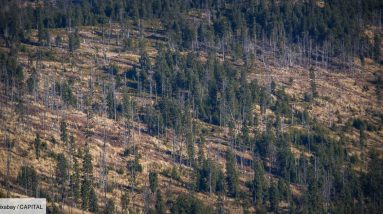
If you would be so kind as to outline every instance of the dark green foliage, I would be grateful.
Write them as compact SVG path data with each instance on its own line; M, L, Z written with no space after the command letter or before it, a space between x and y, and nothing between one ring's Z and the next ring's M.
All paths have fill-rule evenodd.
M149 134L154 135L158 135L164 133L164 127L163 116L156 110L152 108L148 108L147 114L145 116L144 121L147 125Z
M9 87L4 88L5 90L5 94L8 95L10 91L12 91L13 88L18 89L19 94L20 94L22 88L23 90L24 84L23 80L24 78L24 73L23 66L20 65L18 61L16 47L12 46L9 53L5 53L2 51L0 51L0 66L3 68L0 72L0 82L4 83L4 84Z
M219 193L223 193L225 189L225 176L223 172L220 168L215 162L210 159L203 159L202 164L203 165L198 166L196 173L196 187L198 191L210 192Z
M192 133L188 132L190 133L187 133L186 140L187 151L189 166L195 166L195 153L194 144L192 136Z
M115 213L115 204L113 200L114 199L108 199L103 213L106 214L111 214Z
M36 196L38 188L39 182L39 178L37 174L35 169L32 167L26 166L22 166L18 174L17 179L17 183L23 187L26 191L28 195L35 196Z
M112 119L116 119L116 111L117 105L116 100L115 93L113 89L109 89L107 92L106 101L108 117Z
M135 154L135 158L133 163L131 167L131 170L136 173L142 172L142 165L140 163L141 155L137 154L136 156Z
M193 196L188 194L180 194L175 201L171 210L171 213L176 214L203 214L213 213L213 210L209 207L204 205L202 201L199 200Z
M368 205L368 212L371 213L380 213L383 207L383 159L379 158L379 157L376 151L372 151L370 154L370 160L368 166L368 172L363 179L364 191L365 196L369 197L370 200Z
M158 176L156 172L152 171L150 172L149 173L149 181L151 192L154 193L157 191L158 183Z
M56 145L57 144L57 140L52 136L50 142L54 145Z
M39 135L37 132L36 137L34 141L34 144L36 159L39 159L40 155L41 147L41 140Z
M362 129L366 129L366 122L358 118L354 119L352 122L352 126L357 129L362 130Z
M83 174L81 186L82 209L87 210L98 210L97 199L97 197L94 191L92 183L93 176L93 172L92 157L89 151L89 147L85 147L82 163L82 174Z
M280 201L280 197L278 187L276 183L277 182L272 182L272 183L269 189L269 197L270 207L270 211L277 213L278 211L278 205Z
M45 46L49 44L50 42L50 35L48 29L44 27L44 25L40 22L38 25L38 40L40 44Z
M125 157L129 156L131 153L130 149L128 148L126 148L123 153L122 155Z
M263 133L262 133L261 137L257 139L256 144L256 152L260 154L260 156L265 158L270 156L273 155L275 149L275 145L276 137L274 132L272 128L272 124L269 122L267 122L266 129L267 130Z
M68 167L67 160L64 154L60 153L61 154L58 154L56 162L56 181L60 188L61 197L64 198L66 193L66 189L68 177Z
M232 150L230 149L229 149L226 154L226 176L228 191L228 195L232 197L236 197L239 192L239 181L236 164L236 159L234 154Z
M383 100L383 75L381 74L377 74L375 78L376 78L374 82L375 83L376 93L377 97L379 102L382 102Z
M280 143L280 144L277 149L277 171L280 176L285 179L289 181L294 182L296 181L296 174L294 169L295 165L295 159L287 143Z
M144 72L139 74L143 75L148 75L148 73L151 67L151 61L149 56L146 51L142 51L139 62L139 63L141 67L141 70ZM145 79L147 78L142 77Z
M68 38L68 47L70 52L74 52L76 50L80 47L80 40L79 35L77 27L74 32L69 33Z
M96 193L93 187L92 187L89 192L89 211L96 213L97 212L99 208L98 207L98 201ZM113 206L114 208L114 204L113 202Z
M165 204L164 203L160 190L157 190L156 194L156 198L155 209L157 214L165 214L166 212Z
M65 82L61 84L58 82L55 83L56 87L56 91L61 97L63 101L66 105L75 106L76 102L77 102L76 98L73 93L72 90L72 86L69 82Z
M84 176L90 178L93 176L93 172L92 157L90 153L88 148L85 148L83 158L83 164L82 168Z
M324 212L323 203L323 197L321 191L320 192L322 185L319 181L319 180L314 177L314 172L312 167L310 167L308 173L308 186L304 196L303 195L304 203L303 210L308 212L309 213L322 213Z
M374 40L373 53L373 57L377 62L382 63L383 61L382 59L381 46L382 39L380 34L378 32L376 35L375 33Z
M65 145L67 142L68 138L67 129L67 125L65 121L64 120L60 122L60 136L61 140Z
M76 203L80 201L79 200L81 196L81 183L80 168L77 157L73 157L73 172L70 179L71 183L72 193Z
M257 161L255 165L254 174L254 179L246 184L252 194L252 199L253 203L255 203L257 207L262 207L264 200L264 192L266 189L266 184L264 176L264 169L262 163L259 161Z
M181 180L180 175L178 171L176 166L173 166L170 173L170 177L174 180L179 181Z

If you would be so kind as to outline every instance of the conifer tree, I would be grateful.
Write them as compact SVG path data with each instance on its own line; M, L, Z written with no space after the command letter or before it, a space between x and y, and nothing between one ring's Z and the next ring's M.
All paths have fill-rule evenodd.
M113 199L108 199L106 205L104 209L104 214L114 214L115 212L115 204Z
M39 183L39 177L36 171L33 167L26 166L22 166L18 174L17 179L17 183L22 186L25 190L27 195L37 196L37 192Z
M149 173L149 177L150 189L152 193L155 193L157 191L158 181L158 177L156 172L152 171Z
M91 187L89 193L89 211L96 213L97 213L99 209L98 206L98 201L96 193L93 187Z
M65 121L63 119L60 124L60 138L63 143L66 144L68 139L67 130L67 125Z
M164 214L166 213L165 208L164 202L161 194L160 190L157 190L156 195L156 200L155 209L157 214Z
M66 189L66 184L68 177L68 167L66 158L64 154L60 153L57 157L56 170L56 179L57 183L59 186L61 195L61 199L63 199L65 197Z
M226 177L228 188L228 195L232 197L236 197L238 193L239 189L238 184L239 180L237 171L236 166L236 161L235 156L232 150L230 149L229 148L226 154Z
M73 196L75 200L76 203L78 203L81 195L81 184L80 167L78 161L78 159L75 155L73 158L73 172L71 177Z
M41 140L39 135L37 132L36 137L34 143L35 151L36 159L39 159L40 155L41 145Z

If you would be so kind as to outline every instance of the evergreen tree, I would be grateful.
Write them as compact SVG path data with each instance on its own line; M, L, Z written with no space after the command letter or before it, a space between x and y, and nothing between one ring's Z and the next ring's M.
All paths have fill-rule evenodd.
M75 140L73 134L70 136L70 140L69 143L70 141L70 146L71 150L72 151L69 151L73 153L75 150Z
M104 214L114 214L115 212L115 204L113 200L114 199L108 199L106 205L104 209Z
M270 209L272 212L277 213L278 211L278 206L280 199L278 188L275 182L272 182L269 189L269 195Z
M63 119L60 124L60 135L61 141L65 144L66 144L68 139L67 130L67 125L65 121Z
M154 193L157 191L158 181L158 177L156 172L152 171L150 172L149 173L149 180L151 192Z
M259 161L257 161L255 166L253 186L253 201L256 203L257 207L261 207L263 203L264 192L265 186L264 171L263 164Z
M96 213L98 212L98 201L96 193L93 187L91 187L89 193L89 211ZM114 204L113 202L113 206L114 208Z
M75 200L76 203L78 203L81 196L81 184L80 169L77 157L75 155L73 158L73 173L71 177L71 183L72 181L71 187L72 185L73 196Z
M80 48L80 39L77 27L74 32L70 33L69 32L68 41L68 47L70 52L73 52L79 48Z
M321 191L321 184L318 179L317 180L314 176L314 172L312 168L312 166L310 166L308 170L308 187L306 192L305 193L304 198L305 202L304 209L305 210L309 213L323 213L324 211L323 206L324 200L323 202L323 197Z
M36 137L34 141L35 152L36 158L37 159L39 159L40 155L41 145L41 140L39 135L37 132Z
M64 154L60 153L61 154L58 154L56 162L56 180L58 185L59 185L61 196L62 200L65 196L66 190L66 188L65 188L67 184L66 184L68 177L68 168L67 161Z
M382 60L381 55L382 57L381 50L381 40L382 42L381 34L377 33L376 35L375 33L374 39L373 56L373 57L378 63L382 63Z
M39 183L39 177L36 171L33 167L26 166L22 166L19 171L17 178L17 183L23 187L26 191L27 195L31 194L33 196L37 196L37 192Z
M238 193L239 189L238 184L239 180L236 168L236 161L235 156L232 150L230 149L229 148L226 154L226 177L228 188L228 195L232 197L236 197Z
M89 147L85 147L82 163L82 170L83 176L81 185L81 189L82 207L84 210L93 209L97 209L98 207L96 202L94 201L98 199L95 195L92 183L93 176L93 172L92 157L89 151Z
M364 178L364 187L365 195L369 197L370 199L370 204L368 204L368 212L371 213L380 213L383 207L383 159L380 158L376 150L372 150L370 153L370 160L368 164L368 171Z
M156 200L155 209L157 214L164 214L166 213L165 206L160 190L157 190L156 195Z

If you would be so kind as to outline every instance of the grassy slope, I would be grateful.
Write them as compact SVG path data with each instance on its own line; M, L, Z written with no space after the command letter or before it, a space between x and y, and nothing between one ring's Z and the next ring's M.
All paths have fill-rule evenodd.
M17 142L12 154L11 171L11 180L14 185L19 168L24 164L33 165L42 176L48 178L54 176L54 159L48 156L50 150L56 153L65 152L65 146L61 143L54 145L49 143L52 136L59 140L60 119L65 118L68 123L69 132L74 134L77 146L82 147L85 141L84 133L86 122L86 115L71 108L66 108L53 111L43 105L42 101L35 102L32 96L28 95L27 99L27 117L21 122L17 120L14 110L15 103L6 103L1 114L3 126L0 130L0 140L7 135ZM317 81L319 96L311 107L310 114L325 124L332 122L339 126L346 123L348 118L361 117L375 123L379 120L370 112L381 112L382 110L377 101L372 83L374 72L380 72L378 66L368 61L365 67L358 67L354 74L320 70L317 74ZM137 63L139 58L138 51L128 52L120 52L114 38L109 45L102 46L101 37L95 32L100 31L100 27L82 27L80 31L81 39L81 48L75 52L74 56L70 57L66 49L67 44L64 37L63 47L53 47L51 59L43 58L42 63L42 68L39 72L40 84L40 93L43 97L44 78L49 82L71 78L75 79L73 92L78 95L86 92L86 86L91 75L93 80L108 78L102 69L103 65L107 65L109 61L114 63L123 71ZM108 119L103 115L96 115L93 120L95 126L91 146L91 152L93 156L94 174L98 180L100 170L99 166L104 130L107 136L107 163L113 169L109 171L108 180L117 187L121 186L126 187L130 186L129 178L126 168L126 162L133 157L126 158L120 155L123 151L123 125L119 122ZM138 130L145 129L144 124L134 123L134 141L142 157L143 171L138 178L138 193L132 196L132 202L139 207L143 208L143 192L148 185L148 170L155 170L159 172L165 169L170 169L174 164L170 156L164 153L172 148L171 141L172 131L168 132L167 137L156 138ZM310 83L307 70L300 67L279 68L271 66L271 76L278 86L283 86L289 95L302 99L304 92L310 91ZM224 158L223 154L226 150L225 144L228 140L226 129L216 127L214 132L210 133L207 139L206 148L218 163L224 168ZM174 197L174 193L184 192L188 190L179 182L173 181L160 174L159 179L160 189L164 191L165 198ZM43 141L47 142L47 150L43 152L39 161L34 158L33 142L36 132L40 133ZM368 146L382 150L383 132L367 132ZM249 75L249 81L256 79L260 82L264 82L266 75L261 62L257 61L253 71ZM7 155L3 146L0 148L0 181L4 182ZM244 182L252 177L252 173L249 167L240 167L241 177L241 189L245 190ZM27 54L21 52L20 61L24 66L28 77L31 72L31 68L36 66L34 61L33 66L28 63ZM176 164L180 169L182 181L190 181L190 167ZM214 195L195 193L198 197L210 204L216 203L218 198ZM225 207L233 211L241 208L240 204L229 198L225 198ZM357 142L359 133L355 129L348 132L346 136L350 142ZM148 39L148 51L151 56L155 58L156 52L154 45L157 41ZM120 191L116 187L113 192L108 194L119 205ZM154 103L150 98L135 98L140 105ZM356 143L347 145L351 153L360 153ZM67 35L63 29L51 30L51 38L58 34ZM22 44L30 51L35 51L38 47L48 51L48 47L39 47ZM238 155L251 160L251 154L247 152L237 152ZM297 101L293 108L301 110L306 104ZM96 85L97 101L100 101L101 87ZM22 189L14 188L14 194L23 194ZM118 26L114 25L112 35L119 31ZM124 174L117 174L116 169L124 169ZM361 91L365 84L370 89L366 92ZM130 34L137 39L138 31L134 31ZM48 179L43 179L43 186L47 187ZM299 148L292 148L295 154L299 154ZM98 64L94 61L95 55L99 59ZM299 194L298 187L294 187L295 193ZM289 84L289 78L293 78L293 84ZM201 126L212 126L201 123ZM62 102L55 97L57 103ZM120 99L122 94L116 94ZM200 56L207 56L204 52ZM151 33L146 33L147 38Z

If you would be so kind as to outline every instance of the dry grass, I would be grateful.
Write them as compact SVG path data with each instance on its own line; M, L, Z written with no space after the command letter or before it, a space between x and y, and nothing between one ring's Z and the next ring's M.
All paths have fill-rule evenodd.
M11 165L11 180L15 181L18 171L22 165L33 165L40 174L49 177L54 177L55 160L48 156L49 151L56 153L67 153L67 147L60 142L60 121L64 118L68 123L68 133L73 134L76 140L76 148L84 148L85 144L86 115L82 112L65 107L59 99L53 98L58 107L53 110L43 105L41 101L36 102L28 94L27 113L24 121L19 121L14 110L15 103L9 103L3 107L4 125L0 129L0 139L7 137L15 140L16 144L13 149ZM119 67L121 73L139 63L139 56L136 51L118 51L118 47L113 39L110 43L101 40L100 35L96 34L102 28L98 27L84 27L80 28L81 46L72 56L65 50L67 46L67 37L63 36L63 42L62 47L38 47L25 45L29 51L36 53L38 49L52 52L53 59L43 58L41 62L43 68L39 70L40 83L39 88L40 94L44 95L44 77L50 87L54 81L63 81L74 77L75 83L72 89L75 94L86 92L90 77L94 81L95 101L100 103L102 87L100 83L102 79L108 79L102 67L114 63ZM339 73L318 69L317 74L317 89L319 94L309 112L312 117L325 124L332 123L339 125L345 125L346 120L339 121L335 118L349 118L360 117L373 121L377 119L368 113L372 111L383 112L374 95L373 86L371 82L374 72L382 72L378 66L367 60L364 69L359 69L354 73ZM106 142L106 158L108 165L112 168L108 175L108 180L118 186L130 186L131 182L126 168L127 162L133 158L120 156L124 150L124 127L121 121L115 121L100 115L95 114L92 120L94 134L90 140L90 150L93 158L95 181L100 178L100 158L104 142ZM153 137L138 129L145 130L145 125L140 123L133 123L134 128L132 140L142 156L143 173L138 176L136 188L138 192L131 196L133 205L143 208L143 192L148 186L148 173L152 170L160 172L166 169L171 169L174 165L178 166L182 181L190 182L190 168L173 162L172 157L165 152L172 151L172 131L167 131L167 137ZM310 83L307 69L296 67L285 68L281 69L271 66L270 76L279 85L283 86L289 95L301 101L304 93L310 91ZM199 121L200 126L209 129L215 128L214 133L210 133L205 144L205 154L209 154L223 169L225 164L225 154L229 140L227 128L214 127ZM176 194L189 191L180 183L160 175L159 180L160 188L166 198L172 198ZM47 143L47 150L43 151L40 159L36 160L33 147L33 141L37 132L41 135L42 141ZM382 150L383 132L368 132L368 148L374 147ZM256 79L262 84L266 84L267 76L260 63L256 62L257 69L249 74L249 81ZM241 189L245 190L244 182L252 178L252 171L250 166L240 166L240 175ZM0 152L0 181L5 180L7 152L1 147ZM230 198L224 198L224 206L234 213L241 211L241 205L237 202ZM22 53L19 60L26 68L27 76L29 76L33 67L36 67L36 61L29 65L27 53ZM217 196L201 193L195 195L207 204L215 204L218 200ZM156 41L148 40L147 50L151 58L155 58L158 53L153 46ZM134 97L139 105L150 105L154 102L152 98L146 97ZM121 191L116 189L107 196L113 198L118 208ZM236 155L246 160L253 159L250 151L236 151ZM175 151L182 150L181 155L186 159L186 150L184 141L180 149L181 141L177 139ZM308 157L313 154L304 153L295 147L290 147L296 158L303 154ZM347 140L358 141L358 131L346 134ZM64 29L56 29L51 31L52 39L57 35L66 35ZM295 110L303 110L307 105L297 102L294 106ZM355 146L349 145L349 153L361 154ZM291 186L294 195L300 195L301 189L297 186ZM202 62L207 60L207 53L202 52L198 55ZM131 35L136 41L139 34L137 30L132 29ZM153 26L158 29L158 23L143 23L146 28ZM114 34L119 32L118 26L113 24L112 30ZM58 145L52 145L50 141L52 137L59 141ZM254 112L260 115L260 106L254 106ZM44 182L40 185L48 190L48 183ZM362 91L365 84L369 87L369 91ZM274 113L268 109L267 114L273 117ZM193 14L197 17L203 17L207 14ZM116 169L123 169L123 174L118 174ZM294 80L292 85L288 84L290 77ZM69 213L68 207L64 206L63 211ZM21 192L15 191L12 195L17 196ZM241 65L243 61L239 61L234 64ZM259 130L264 130L262 123ZM117 98L121 99L121 95L117 94ZM81 212L75 209L71 212ZM226 60L232 60L229 56Z

